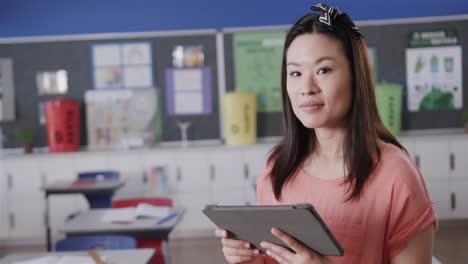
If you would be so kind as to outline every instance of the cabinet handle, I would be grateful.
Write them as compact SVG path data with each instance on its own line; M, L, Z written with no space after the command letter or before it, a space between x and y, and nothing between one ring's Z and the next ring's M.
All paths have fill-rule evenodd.
M13 187L13 179L11 174L9 172L8 175L7 180L8 190L11 190Z
M9 218L10 229L14 229L15 227L15 217L13 213L10 213Z
M210 164L210 180L213 182L216 180L215 169L214 165L212 164Z
M177 166L176 169L176 181L179 182L183 179L182 178L181 171L179 166Z
M415 162L418 168L420 168L420 159L419 155L415 155Z
M452 171L455 170L455 157L453 153L450 153L450 168Z
M143 169L143 174L142 181L144 184L148 182L148 176L146 171L144 170Z
M245 180L248 180L249 178L249 170L248 165L244 163L244 176Z
M45 186L47 177L45 173L43 172L41 172L41 185L44 186Z
M452 210L456 210L456 197L455 193L451 193L451 208Z

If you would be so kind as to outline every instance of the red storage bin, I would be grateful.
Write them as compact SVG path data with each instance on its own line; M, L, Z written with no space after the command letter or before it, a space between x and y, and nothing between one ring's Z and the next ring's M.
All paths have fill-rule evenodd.
M46 123L46 133L49 151L50 152L70 152L79 150L80 143L79 142L79 103L71 99L54 99L44 103L44 107Z

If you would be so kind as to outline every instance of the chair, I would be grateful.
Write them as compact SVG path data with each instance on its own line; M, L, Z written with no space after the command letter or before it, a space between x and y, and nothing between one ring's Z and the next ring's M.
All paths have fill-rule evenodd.
M89 235L85 236L81 236L71 237L61 240L57 241L55 245L55 251L79 251L95 249L97 248L102 249L135 249L137 245L136 241L133 237L120 235Z
M155 254L149 263L152 264L163 264L168 262L164 260L169 257L166 246L164 246L163 239L157 238L137 238L137 248L151 248L155 249ZM145 203L150 204L156 206L173 206L173 202L171 198L161 197L146 197L144 198L135 198L115 200L111 203L113 208L131 207L135 207L141 203Z
M120 176L119 172L110 170L108 171L100 171L84 172L78 173L78 179L81 180L119 180ZM110 193L98 194L86 194L85 196L89 203L90 208L94 209L95 208L111 208L113 192Z

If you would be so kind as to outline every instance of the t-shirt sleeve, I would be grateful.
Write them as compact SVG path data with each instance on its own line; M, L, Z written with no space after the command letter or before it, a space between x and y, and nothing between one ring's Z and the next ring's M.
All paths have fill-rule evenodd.
M393 167L396 176L394 180L390 208L389 220L387 228L387 236L386 246L389 258L393 260L406 246L411 239L420 231L433 224L435 231L437 228L437 218L435 212L422 176L417 168L408 160L404 161Z

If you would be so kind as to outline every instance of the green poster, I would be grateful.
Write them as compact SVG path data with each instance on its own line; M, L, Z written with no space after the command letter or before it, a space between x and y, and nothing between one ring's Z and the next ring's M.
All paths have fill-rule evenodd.
M402 97L402 90L400 85L396 84L385 83L381 83L376 86L375 95L376 93L376 100L380 118L385 126L394 136L398 136L400 134L401 126L401 119Z
M278 112L282 110L281 93L281 82L280 82L282 55L286 32L249 32L247 33L236 33L233 37L234 61L235 89L239 91L253 92L257 94L257 106L258 112Z

